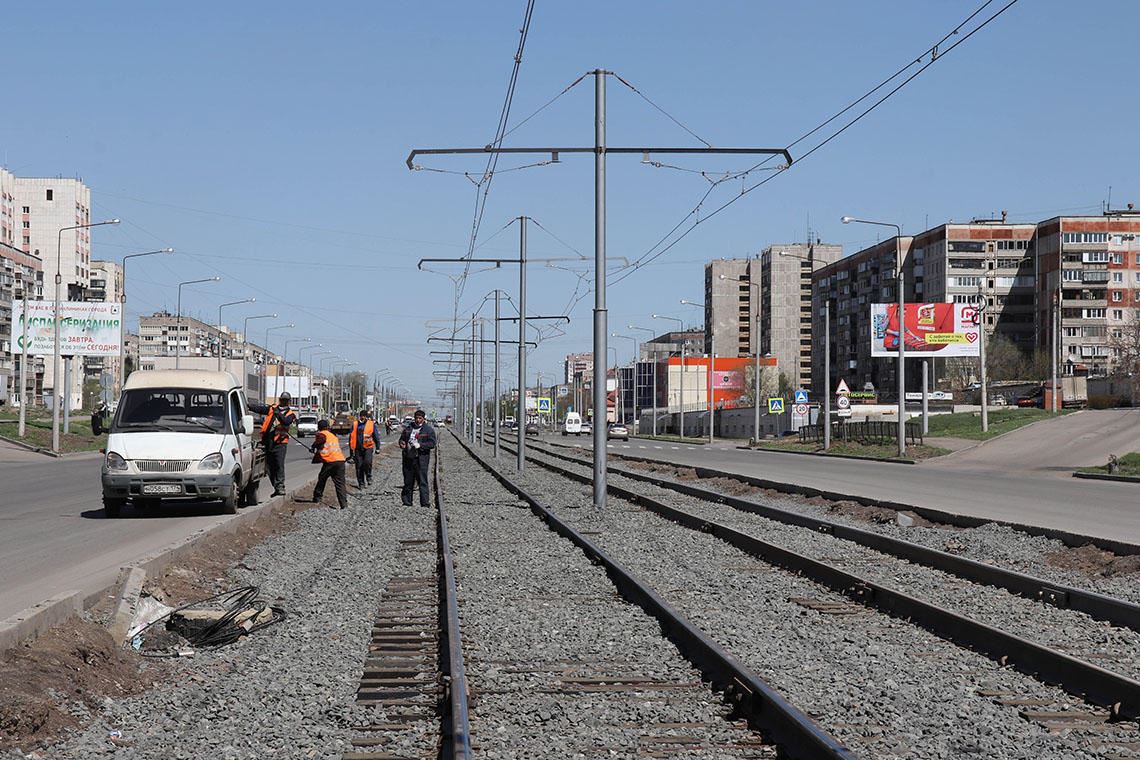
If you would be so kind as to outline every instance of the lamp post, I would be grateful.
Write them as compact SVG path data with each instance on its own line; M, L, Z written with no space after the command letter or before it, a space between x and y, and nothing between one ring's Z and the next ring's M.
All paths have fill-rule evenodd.
M657 437L657 348L653 349L652 368L652 388L653 410L653 422L652 433L653 437ZM649 333L651 337L655 336L655 331L649 328L632 325L627 325L627 329L634 330L644 331Z
M126 298L126 263L131 258L160 254L170 254L174 252L174 248L165 248L157 250L125 255L122 261L122 290L120 297L122 328L120 351L119 373L118 377L120 392L125 381L126 314L125 306Z
M60 415L61 397L69 401L70 389L64 388L64 394L60 394L62 349L61 342L61 286L62 282L61 263L62 233L66 231L84 229L100 226L120 224L118 218L100 222L62 227L57 232L57 260L56 264L53 321L54 325L53 390L53 424L52 451L56 453L60 452Z
M331 366L338 358L334 353L330 352L329 354L321 358L318 364L318 374L324 381L324 387L331 403L332 398L332 388L331 379L326 374L324 363L329 360ZM327 413L332 410L330 403L324 411Z
M222 312L223 308L229 306L256 302L256 297L236 301L223 303L218 306L218 322L217 326L219 334L218 353L218 369L220 372L223 368L223 349L221 336L222 332ZM233 354L231 348L231 359Z
M905 425L906 421L905 406L905 301L903 263L901 248L901 226L893 223L859 219L844 215L841 219L843 224L856 223L895 228L896 253L897 301L899 332L898 337L898 453L900 457L904 457L906 453Z
M269 332L282 329L291 329L295 327L295 323L290 323L286 325L280 325L268 327L265 332L265 342L266 355L261 376L261 386L260 391L263 404L267 401L268 384L266 375L269 364L269 357L270 353L269 344Z
M281 391L287 391L287 385L285 381L285 374L287 371L287 354L290 343L306 343L311 342L311 338L307 338L285 339L282 357L281 370L280 374L281 378ZM275 393L278 389L278 384L275 380ZM274 395L280 396L279 392Z
M760 283L752 280L739 277L731 278L724 275L719 275L719 279L724 280L730 279L748 284L749 286L757 289L756 296L757 309L753 334L753 338L755 345L754 388L754 439L758 442L760 438L760 398L761 394L760 371L760 310L759 306L760 298ZM784 256L787 252L780 252Z
M176 325L176 368L180 367L181 330L182 324L181 301L182 288L186 285L220 281L220 277L215 276L211 278L206 278L182 282L178 284L177 310Z
M823 310L824 332L824 371L823 394L823 414L824 418L823 431L823 437L824 451L829 451L831 443L831 423L830 414L831 410L830 350L830 296L828 291L824 298ZM780 251L778 255L812 263L814 272L814 259L802 256L785 251ZM759 362L759 353L756 358Z
M616 333L611 333L611 337L621 338L630 340L633 344L633 359L632 357L634 379L633 388L633 418L636 433L639 427L639 419L637 411L637 368L637 341L634 337Z
M680 401L679 405L680 409L679 432L680 437L684 438L684 386L685 364L685 341L682 334L680 356L681 360L680 369L679 396ZM682 319L663 315L653 314L651 318L675 321L679 324L679 332L684 333L684 323Z
M615 372L615 424L620 423L620 415L619 411L621 407L621 388L620 373L618 367L617 349L613 346L607 346L607 353L613 351L613 365ZM607 418L606 423L608 426L608 403L606 413Z
M242 348L243 368L243 376L245 373L244 362L248 357L248 346L249 342L248 335L248 324L250 320L270 318L276 319L278 315L274 313L270 314L248 316L244 319L243 324L242 336L243 342ZM244 377L241 385L245 385Z
M710 445L714 440L715 407L714 396L715 347L714 334L710 323L706 327L706 332L709 342L709 366L707 374L707 396L709 420L709 428L708 435ZM705 304L681 299L679 303L706 309Z
M302 358L302 353L307 350L313 350L324 347L322 343L316 343L312 345L303 347L298 350L298 362L303 369L309 369ZM312 397L312 385L311 380L307 385L305 398L308 399ZM309 358L311 362L312 354L310 354ZM299 392L300 390L300 377L299 379Z

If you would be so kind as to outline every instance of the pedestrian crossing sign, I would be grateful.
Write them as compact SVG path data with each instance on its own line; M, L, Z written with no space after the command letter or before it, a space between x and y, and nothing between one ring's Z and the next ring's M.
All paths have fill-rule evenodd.
M809 399L807 391L803 389L796 389L794 399L797 405L801 404L805 404L809 403Z
M768 399L768 414L782 414L784 411L784 399L774 397Z
M547 397L541 397L537 399L537 411L541 413L550 413L552 408L551 398Z

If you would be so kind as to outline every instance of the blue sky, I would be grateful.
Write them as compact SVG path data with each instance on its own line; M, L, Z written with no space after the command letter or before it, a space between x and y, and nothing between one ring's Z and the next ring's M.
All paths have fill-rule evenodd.
M462 256L471 226L474 186L460 175L408 171L403 162L412 147L480 146L492 138L517 42L525 2L483 2L216 3L72 2L10 4L4 9L8 107L0 121L0 161L20 176L80 176L92 187L95 217L121 216L122 226L95 231L96 256L114 260L126 253L171 245L177 255L133 260L128 283L130 313L174 307L176 281L217 274L223 282L184 293L188 311L213 321L219 302L255 296L259 303L226 312L234 324L244 315L274 311L298 327L275 338L310 336L370 371L387 366L426 399L433 393L424 321L452 316L452 286L447 276L416 271L418 258ZM900 222L906 231L1008 211L1013 220L1034 220L1062 213L1098 213L1111 185L1113 205L1140 199L1135 131L1140 109L1132 82L1140 3L1022 0L834 142L696 229L664 256L609 290L610 329L654 324L648 314L665 311L698 323L702 314L677 300L701 300L705 260L750 255L771 243L804 241L808 231L851 252L875 240L876 230L839 224L843 213ZM534 111L588 69L613 69L704 139L716 145L783 146L920 53L981 4L940 1L651 3L538 1L520 74L511 123ZM532 229L531 257L593 255L592 158L566 155L560 164L496 175L485 211L480 255L513 255L516 232L490 237L514 216L529 214L560 239ZM609 254L633 259L644 253L693 207L710 184L698 174L645 166L633 155L609 158ZM509 137L507 145L590 145L593 138L593 89L586 80ZM696 145L695 140L615 80L609 81L608 136L610 145ZM589 349L591 295L578 303L566 335L545 341L530 357L531 377L558 373L565 353ZM564 307L579 279L572 273L535 264L531 269L531 312L551 313ZM470 276L459 309L467 313L494 287L515 291L516 273L510 268ZM741 158L677 158L685 168L720 172L747 167ZM479 171L480 158L436 158L432 167ZM733 197L740 184L726 181L709 197L707 209ZM617 341L623 360L633 347ZM524 163L508 156L499 168Z

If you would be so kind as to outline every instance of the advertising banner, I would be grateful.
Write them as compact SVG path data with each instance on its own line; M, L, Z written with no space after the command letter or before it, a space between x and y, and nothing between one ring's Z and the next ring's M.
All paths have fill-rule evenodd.
M973 304L939 303L907 303L905 307L905 350L907 355L935 355L941 357L978 357L980 339L979 312ZM872 357L897 357L899 333L898 304L871 304Z
M61 319L60 328L61 354L67 356L116 356L120 355L122 336L122 308L120 303L94 302L60 302ZM54 335L54 301L28 301L27 312L28 354L33 355L55 355ZM22 352L24 310L22 301L14 301L13 306L13 338L17 353Z

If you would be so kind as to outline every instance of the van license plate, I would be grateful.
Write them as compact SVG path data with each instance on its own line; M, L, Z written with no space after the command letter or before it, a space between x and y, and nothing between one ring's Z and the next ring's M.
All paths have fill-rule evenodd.
M142 485L141 493L149 495L179 495L183 492L180 484L170 484L158 483L156 484L146 484Z

